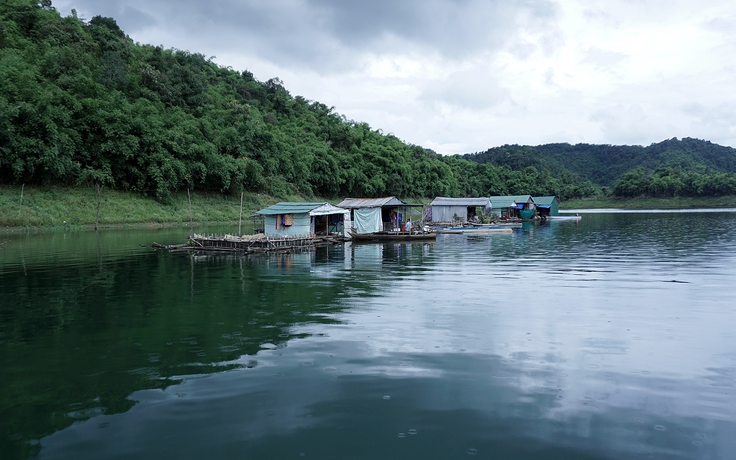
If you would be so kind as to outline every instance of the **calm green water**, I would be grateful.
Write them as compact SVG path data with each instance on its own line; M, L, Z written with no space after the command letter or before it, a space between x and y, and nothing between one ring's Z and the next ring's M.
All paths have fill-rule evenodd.
M511 235L479 236L441 235L434 244L381 244L322 248L301 254L252 257L178 254L143 248L139 244L184 242L188 230L130 231L0 237L0 317L0 458L74 459L125 458L349 459L464 458L513 459L736 459L736 216L736 212L664 213L585 213L582 221L526 226Z

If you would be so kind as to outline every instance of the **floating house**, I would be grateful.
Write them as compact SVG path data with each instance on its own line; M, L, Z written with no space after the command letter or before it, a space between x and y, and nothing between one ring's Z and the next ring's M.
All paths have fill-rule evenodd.
M559 216L559 200L554 196L547 196L545 197L535 197L534 200L540 218L545 219L550 216Z
M514 218L529 219L533 218L536 211L535 201L531 195L520 195L518 196L493 196L489 198L492 204L492 212L495 216L503 218Z
M346 198L337 205L340 208L349 210L349 214L350 223L356 234L366 234L382 232L392 232L404 230L404 225L411 217L411 208L417 206L421 207L421 205L411 205L393 196L389 197L377 198Z
M492 207L491 199L487 198L458 198L436 197L431 204L431 222L452 222L456 221L463 222L468 222L481 213L490 211Z
M314 203L300 202L281 202L256 212L256 214L264 216L264 235L269 238L302 238L319 235L329 235L338 234L344 236L349 225L350 211L325 202Z

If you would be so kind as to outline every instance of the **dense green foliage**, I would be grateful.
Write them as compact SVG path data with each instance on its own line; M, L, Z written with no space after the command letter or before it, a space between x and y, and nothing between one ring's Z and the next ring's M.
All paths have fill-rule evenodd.
M578 144L551 144L532 147L528 146L508 145L490 149L485 152L465 155L465 159L480 163L521 169L531 167L554 174L575 174L599 186L612 187L614 195L625 197L647 196L658 197L693 196L719 196L736 194L736 149L720 146L707 141L686 138L668 140L645 147Z
M172 192L188 188L229 193L245 190L282 197L291 194L329 197L398 195L412 197L455 196L503 194L557 194L566 197L589 195L594 187L571 176L555 176L532 169L517 171L441 156L360 123L345 119L323 104L290 95L278 77L259 83L249 71L239 72L219 66L199 54L136 44L119 29L114 19L96 16L86 23L74 15L61 18L48 1L0 0L0 183L73 185L89 183L153 195L166 201Z
M736 195L736 174L719 172L708 174L688 171L681 168L664 167L658 169L649 175L644 168L640 167L626 173L621 178L616 184L613 191L616 196L627 197L649 196L656 197L691 197Z
M694 139L673 139L647 147L629 146L549 144L535 147L508 145L470 155L445 157L371 128L368 124L348 120L324 104L291 95L277 77L260 83L249 71L239 72L219 66L200 54L134 43L111 18L97 16L86 22L75 16L61 17L48 0L0 0L0 184L102 185L115 190L143 193L167 202L175 191L190 189L232 194L242 190L275 196L370 197L393 195L408 197L479 196L514 194L555 195L563 200L587 197L612 189L617 196L716 196L735 193L736 154L733 149Z

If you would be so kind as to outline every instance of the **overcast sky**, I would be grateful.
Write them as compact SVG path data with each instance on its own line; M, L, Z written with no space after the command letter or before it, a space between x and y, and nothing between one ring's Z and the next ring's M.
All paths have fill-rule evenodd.
M111 16L134 41L204 54L222 66L251 71L260 82L278 76L290 93L333 106L340 115L444 154L476 152L504 144L536 145L554 142L646 145L674 137L694 137L736 147L736 2L732 0L209 0L53 0L54 7L66 17L74 7L80 17L88 20L96 15Z

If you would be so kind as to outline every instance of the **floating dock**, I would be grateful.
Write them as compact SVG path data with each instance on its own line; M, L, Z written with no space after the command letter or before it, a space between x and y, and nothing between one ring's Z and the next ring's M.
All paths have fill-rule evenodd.
M208 236L195 234L189 238L189 243L174 245L164 245L153 242L153 247L173 251L192 251L231 252L248 254L255 253L288 252L316 247L342 243L348 240L344 237L332 235L328 236L298 237L269 238L262 234L240 236L227 234L220 236L212 235Z

